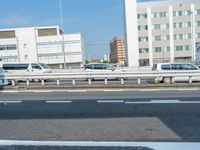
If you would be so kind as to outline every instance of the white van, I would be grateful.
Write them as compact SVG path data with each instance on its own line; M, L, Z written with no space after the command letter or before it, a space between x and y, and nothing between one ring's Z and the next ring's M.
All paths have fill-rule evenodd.
M7 64L3 63L5 64L2 64L2 68L8 72L13 73L24 73L28 72L33 73L52 73L52 71L49 67L49 66L43 63L17 63L13 64L15 63L11 64L12 63Z
M104 63L89 63L91 64L86 64L84 69L86 70L84 71L93 72L124 72L126 71L122 69L118 69L111 65L112 64Z
M196 66L192 64L188 63L157 63L159 64L154 64L152 68L153 71L160 71L175 70L198 70L200 69Z
M107 63L89 63L91 64L86 64L85 67L85 71L88 72L104 73L105 71L105 73L114 72L125 72L125 70L121 69L117 69L113 66ZM100 77L96 78L94 79L93 77L93 80L98 79L105 79L103 78ZM114 79L119 80L119 78L113 78ZM111 78L109 78L109 79L113 79ZM126 79L128 78L123 78Z
M159 64L154 64L152 68L152 71L187 71L191 70L200 72L199 68L196 66L190 63L157 63ZM166 83L170 83L171 82L171 78L169 77L159 77L161 78L157 79L158 81ZM181 82L182 81L189 81L189 78L187 77L175 77L174 80L175 81ZM200 81L200 77L195 77L194 76L193 81Z

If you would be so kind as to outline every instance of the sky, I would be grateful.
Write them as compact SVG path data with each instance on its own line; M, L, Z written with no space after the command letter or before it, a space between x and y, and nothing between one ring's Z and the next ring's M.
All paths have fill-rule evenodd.
M86 58L90 57L90 59L103 58L103 54L110 52L109 43L115 36L119 36L124 37L124 29L123 6L123 0L62 0L62 6L63 18L64 30L66 34L75 33L81 33L84 39L85 44ZM25 27L44 26L57 25L61 26L59 0L1 0L0 9L1 10L0 17L0 29L11 28Z

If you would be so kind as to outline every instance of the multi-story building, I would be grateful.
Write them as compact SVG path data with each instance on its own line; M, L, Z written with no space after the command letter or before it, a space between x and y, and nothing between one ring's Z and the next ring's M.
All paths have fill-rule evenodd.
M196 58L196 49L195 51L196 43L200 42L200 0L168 0L147 2L143 2L137 3L136 0L125 0L125 14L127 54L128 66L148 66L154 63L163 62L195 62Z
M119 64L121 65L125 65L125 50L124 39L120 37L116 37L110 41L110 62L113 63Z
M53 68L63 68L65 64L68 67L82 66L85 62L84 46L83 39L80 33L74 34L66 34L57 26L48 26L46 27L34 27L26 28L4 29L0 29L0 58L3 62L10 63L38 62L45 63L49 65Z

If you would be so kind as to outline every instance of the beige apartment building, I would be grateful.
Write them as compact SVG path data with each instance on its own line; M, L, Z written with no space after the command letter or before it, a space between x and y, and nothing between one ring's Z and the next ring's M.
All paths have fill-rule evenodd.
M124 66L125 64L125 48L124 39L120 37L116 37L110 41L110 59L111 63L115 63L121 66Z
M200 0L168 0L149 2L144 2L136 3L136 0L125 0L125 13L126 35L126 39L130 39L130 37L134 37L138 39L138 41L133 41L127 40L127 48L128 62L129 66L150 66L154 63L167 62L195 62L197 58L196 49L196 44L200 42ZM133 29L130 27L137 27L138 33L136 34L130 34ZM130 17L135 12L133 9L135 8L134 4L137 4L136 12L137 16ZM133 58L136 61L132 61ZM138 20L136 21L131 21L132 20Z

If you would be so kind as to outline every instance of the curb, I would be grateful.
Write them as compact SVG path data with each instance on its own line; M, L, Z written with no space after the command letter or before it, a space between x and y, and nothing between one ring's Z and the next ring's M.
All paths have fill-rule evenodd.
M21 85L11 86L11 85L3 87L1 90L9 91L10 90L22 91L31 90L66 90L83 89L143 89L160 88L158 89L167 88L200 88L200 83L194 83L190 84L186 83L176 83L166 84L162 84L158 83L160 84L143 84L137 85L139 84L125 85L112 85L114 84L106 85L70 85L58 85L60 86L54 85L28 85L30 86L25 85Z

